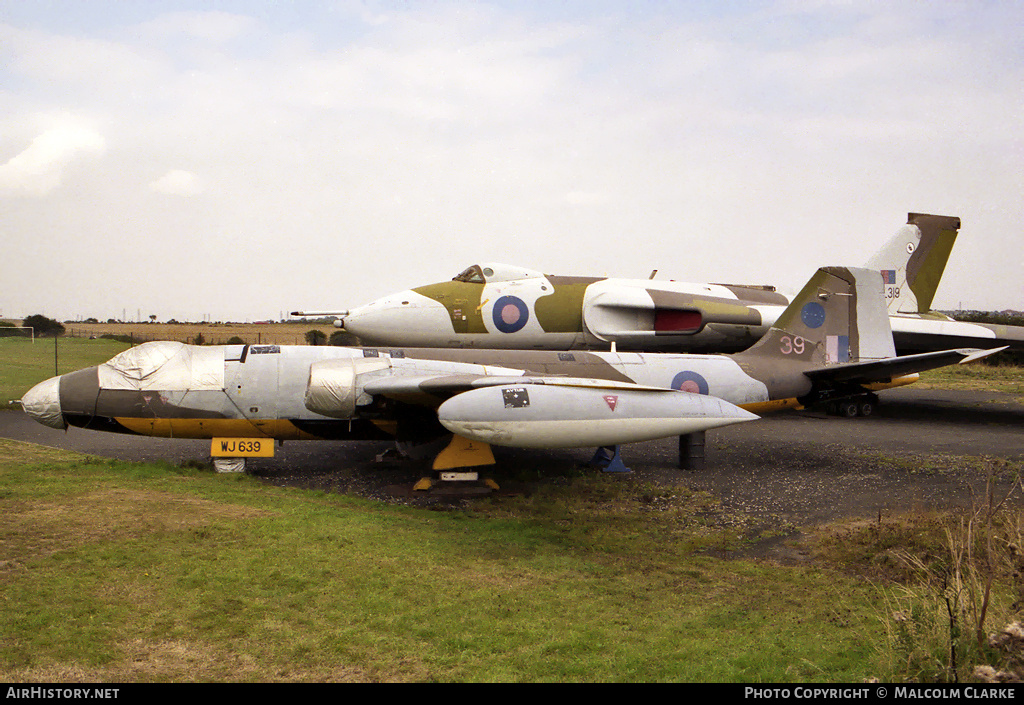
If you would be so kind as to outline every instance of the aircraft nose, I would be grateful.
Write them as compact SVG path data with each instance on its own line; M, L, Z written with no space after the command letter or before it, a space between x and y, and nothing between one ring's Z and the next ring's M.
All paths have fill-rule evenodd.
M21 405L25 412L36 421L46 426L62 430L67 428L61 409L59 391L61 377L53 377L34 386L21 398Z
M453 331L450 316L443 305L412 290L408 290L351 310L344 320L344 328L365 343L384 345L439 345L444 343Z

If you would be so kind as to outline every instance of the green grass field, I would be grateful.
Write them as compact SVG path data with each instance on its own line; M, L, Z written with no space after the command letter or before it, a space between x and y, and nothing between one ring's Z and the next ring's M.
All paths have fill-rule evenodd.
M101 363L128 348L127 344L108 339L62 338L41 338L34 341L24 338L0 337L0 407L6 406L9 400L20 399L23 393L39 382L57 374L63 374Z
M990 364L966 364L946 367L923 373L920 380L914 385L924 388L931 388L965 390L983 390L1024 395L1024 367L1012 365Z
M948 593L900 558L901 552L941 559L948 529L956 533L959 518L928 515L819 528L806 545L814 560L795 568L736 557L748 540L733 528L706 519L714 503L708 496L589 477L523 497L481 499L467 508L434 511L265 485L255 479L159 464L125 463L0 439L0 602L0 680L8 682L275 681L698 682L858 682L866 678L948 680L943 623ZM1015 587L999 568L988 622L1006 619ZM961 623L959 678L965 680L978 659L971 632ZM963 623L980 590L965 579ZM998 528L972 527L980 535L1006 536L1011 524L1000 520Z
M476 509L438 512L265 486L250 478L91 458L0 440L0 491L5 517L0 533L5 558L0 563L0 681L282 680L402 681L852 681L873 674L872 635L878 632L870 586L829 570L787 568L701 556L699 548L725 540L727 534L702 525L682 504L674 511L646 516L621 497L614 511L574 504L571 523L562 509L533 502L533 508L484 501Z
M980 526L969 516L912 516L813 529L804 546L812 560L794 567L741 557L755 539L738 522L716 516L714 499L707 495L593 475L539 488L529 496L490 498L442 511L398 506L345 496L267 486L252 478L167 465L115 462L0 438L0 682L155 681L573 681L861 682L864 678L948 680L949 633L955 633L959 679L967 680L973 663L1003 664L1001 655L977 649L968 623L981 593L972 563L956 557L949 538L969 534L980 557L985 544L997 548L987 628L1005 625L1017 594L1010 545L1020 545L1020 517L1004 510ZM0 340L0 390L12 399L53 373L53 342ZM124 348L108 341L59 341L59 372L101 362ZM954 599L962 608L953 631L944 623L950 592L933 588L942 579L958 588ZM931 562L916 569L914 556Z

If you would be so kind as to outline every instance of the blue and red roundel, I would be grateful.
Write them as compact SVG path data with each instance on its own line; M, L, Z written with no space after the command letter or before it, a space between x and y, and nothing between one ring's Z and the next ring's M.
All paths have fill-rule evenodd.
M692 371L683 371L674 376L671 386L674 389L687 392L707 395L709 391L708 383L704 377L697 373Z
M529 319L529 309L521 299L513 296L502 296L495 303L493 307L492 316L495 327L502 333L513 333L522 329L527 323Z

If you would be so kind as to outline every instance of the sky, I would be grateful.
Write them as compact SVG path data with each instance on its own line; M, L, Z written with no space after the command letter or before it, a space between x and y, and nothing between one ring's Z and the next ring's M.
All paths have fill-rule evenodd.
M349 309L401 289L449 279L474 262L503 262L555 274L666 279L772 285L794 293L820 265L860 266L906 221L908 211L960 216L963 224L933 306L939 309L1024 309L1024 3L783 0L776 2L455 1L215 2L0 0L0 318L27 317L239 321L278 319L292 309Z

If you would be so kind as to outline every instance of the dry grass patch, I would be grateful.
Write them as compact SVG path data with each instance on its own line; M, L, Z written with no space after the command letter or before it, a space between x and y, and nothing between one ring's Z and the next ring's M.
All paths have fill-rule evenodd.
M70 462L91 457L79 453L35 444L8 439L0 439L0 467L11 463L24 464Z
M232 522L271 515L269 511L245 506L228 504L161 491L114 488L99 490L61 501L48 502L11 500L5 503L4 527L0 534L0 548L4 557L0 562L0 577L23 568L27 561L88 543L191 530L225 521Z
M191 682L201 673L206 681L293 682L371 682L380 680L380 675L357 666L324 665L320 668L275 666L262 663L250 653L233 653L215 645L191 640L173 639L159 640L133 639L120 645L121 657L101 666L89 667L65 663L56 663L0 672L0 679L9 682L42 683L89 683Z
M245 323L98 323L67 323L67 336L84 337L108 335L129 336L137 343L155 340L166 340L193 343L199 334L206 344L224 344L236 337L250 344L305 345L305 332L314 329L319 330L328 337L338 329L328 325L299 321L287 323L257 324Z

